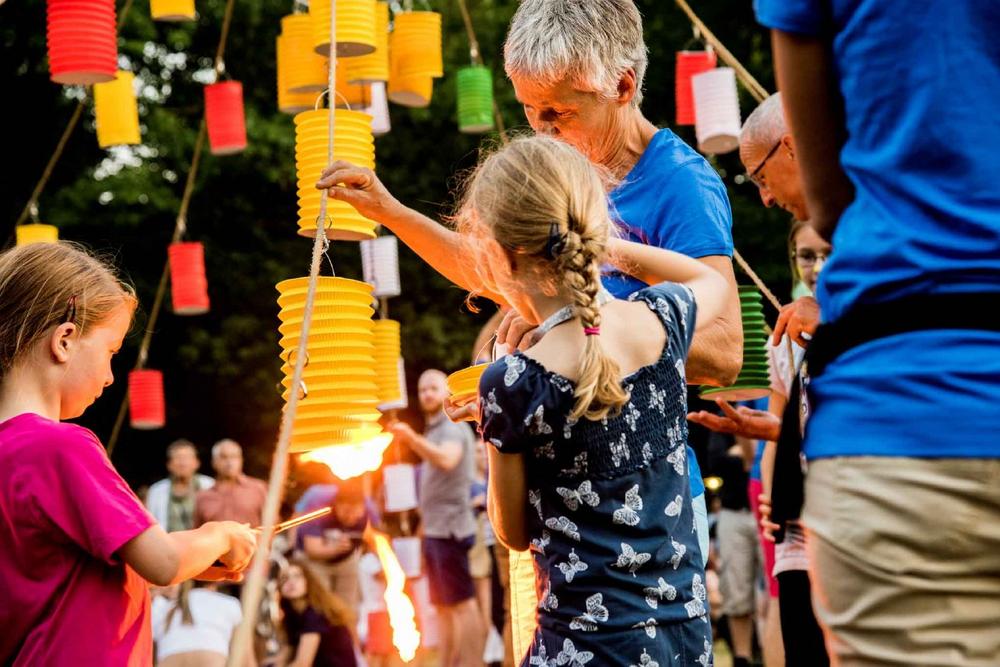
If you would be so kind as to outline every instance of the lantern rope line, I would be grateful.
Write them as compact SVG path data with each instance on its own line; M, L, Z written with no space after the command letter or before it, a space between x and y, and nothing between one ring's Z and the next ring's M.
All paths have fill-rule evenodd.
M764 101L768 96L768 92L749 72L739 61L712 32L690 7L686 0L675 0L676 4L687 16L697 30L703 35L705 40L715 49L721 59L734 70L744 85L758 103Z
M292 430L301 393L294 389L300 387L307 361L308 337L310 331L322 259L329 245L325 230L329 192L322 191L311 258L309 278L300 336L297 350L289 400L284 410L272 462L257 549L252 560L242 594L243 619L234 636L233 646L226 664L230 667L241 667L245 661L246 652L251 646L267 576L271 543L287 476ZM336 21L336 1L330 0L330 36L328 78L328 89L336 92L337 46ZM330 95L328 108L327 164L333 163L336 107L335 98Z
M22 211L15 222L15 227L21 225L30 214L33 219L37 219L37 202L48 182L56 165L61 158L70 137L79 123L83 111L90 95L85 95L78 103L68 122L58 142L30 196ZM122 28L134 1L126 0L118 16L117 31Z

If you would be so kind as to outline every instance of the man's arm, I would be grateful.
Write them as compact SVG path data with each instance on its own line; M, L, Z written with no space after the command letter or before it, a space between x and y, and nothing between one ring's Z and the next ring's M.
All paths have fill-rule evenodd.
M461 443L456 441L444 441L440 445L436 445L414 431L409 425L402 422L398 422L390 428L400 441L408 446L424 460L445 471L451 471L461 462L464 450Z
M704 329L698 331L693 340L686 365L687 383L692 384L702 384L716 386L729 386L736 380L742 366L743 346L743 335L740 305L731 258L719 255L699 258L700 261L719 272L729 284L728 298L722 314Z
M796 35L772 29L772 42L776 74L787 121L793 134L812 227L824 238L830 242L841 214L854 198L854 189L840 163L840 151L846 137L843 102L836 84L829 44L818 38Z

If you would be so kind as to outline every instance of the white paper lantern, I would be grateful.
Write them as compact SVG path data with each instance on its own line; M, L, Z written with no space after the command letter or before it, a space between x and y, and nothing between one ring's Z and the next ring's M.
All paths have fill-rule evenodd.
M704 153L717 154L729 152L738 148L741 120L735 74L734 69L724 67L713 69L694 76L692 80L692 85L695 107L695 127L699 150Z
M421 541L419 537L399 537L392 539L392 548L407 578L418 578L421 574Z
M392 464L383 467L383 483L385 491L385 512L400 512L417 508L417 497L415 467L410 464Z
M360 245L363 265L364 281L374 286L374 297L391 297L398 296L401 292L399 269L398 246L396 236L387 235L373 239L362 241Z
M375 136L381 136L390 132L391 127L385 82L374 82L370 84L370 105L361 110L373 117L371 133Z

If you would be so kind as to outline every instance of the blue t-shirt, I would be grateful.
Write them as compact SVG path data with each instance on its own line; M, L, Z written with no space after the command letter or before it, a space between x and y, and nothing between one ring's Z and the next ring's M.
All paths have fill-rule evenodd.
M749 480L761 481L761 463L766 442L763 440L758 440L756 446L755 453L751 468L749 472ZM760 398L753 400L740 403L751 409L760 410L767 410L768 406L768 398Z
M763 25L789 33L832 39L834 66L845 107L848 138L839 159L857 192L855 200L843 213L833 238L834 253L821 274L817 294L825 321L835 321L857 304L877 303L912 294L1000 291L1000 149L1000 44L995 33L1000 21L1000 3L989 0L931 0L917 4L879 0L755 0L756 14ZM1000 455L1000 413L995 403L1000 386L1000 333L983 331L929 330L875 340L844 353L810 384L811 415L803 448L809 458L849 455L936 457L995 457Z
M717 255L731 257L733 253L732 216L726 189L718 175L705 159L666 127L656 133L636 164L610 196L613 217L628 240L667 249L695 258ZM617 298L626 298L648 286L641 281L608 266L602 281L605 288ZM705 489L695 452L688 446L692 497L704 495Z
M733 253L732 216L726 189L718 175L705 159L668 129L661 129L654 136L636 164L610 196L612 215L627 240L667 249L695 258L717 255L731 257ZM647 286L643 282L609 267L605 270L604 285L615 297L624 298Z

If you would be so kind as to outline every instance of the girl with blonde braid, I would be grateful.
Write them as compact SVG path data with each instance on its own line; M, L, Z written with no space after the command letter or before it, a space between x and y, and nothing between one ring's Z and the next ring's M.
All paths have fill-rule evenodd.
M603 180L588 160L567 144L543 137L520 138L485 160L471 179L457 221L474 254L484 289L500 295L538 327L544 337L526 352L516 352L489 366L480 384L481 427L484 440L491 444L488 507L497 535L512 550L530 550L535 560L539 626L523 666L710 665L713 659L701 554L694 528L686 455L686 393L684 364L694 333L723 311L726 281L702 263L668 251L613 239ZM601 288L601 268L613 250L615 263L654 286L639 291L628 301L615 300Z

